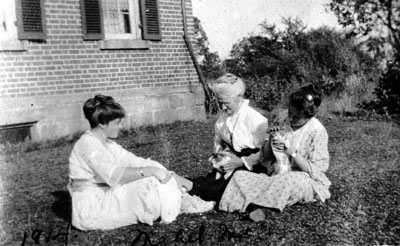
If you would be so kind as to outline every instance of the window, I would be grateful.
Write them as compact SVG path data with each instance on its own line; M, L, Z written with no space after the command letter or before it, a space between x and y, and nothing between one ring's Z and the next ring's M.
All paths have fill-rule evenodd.
M19 40L45 40L45 29L43 7L43 0L0 0L3 2L0 6L0 50L25 50L25 44Z
M17 29L17 24L16 26L17 20L16 13L15 0L2 0L4 1L0 6L0 19L1 23L0 30L0 39L3 40L9 40L14 39L14 40L18 38Z
M138 0L102 0L104 24L105 39L141 39L141 28L139 8Z
M158 4L158 0L81 0L83 33L84 40L99 40L110 41L109 44L118 40L136 41L136 44L140 44L139 40L161 40L161 33L159 21ZM128 43L120 41L119 44L123 43L126 45ZM125 46L121 48L129 48L129 44L128 47ZM103 46L107 46L106 42Z
M17 4L17 13L18 35L19 39L37 40L41 40L45 39L45 20L43 10L44 10L43 5L43 0L16 0Z

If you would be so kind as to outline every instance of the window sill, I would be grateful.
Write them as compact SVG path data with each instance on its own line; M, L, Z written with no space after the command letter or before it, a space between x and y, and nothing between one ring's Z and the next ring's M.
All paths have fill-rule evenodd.
M25 40L11 39L9 40L0 40L0 51L27 51L28 41Z
M108 50L127 49L150 49L151 45L151 42L146 40L104 40L100 41L100 49L103 50Z

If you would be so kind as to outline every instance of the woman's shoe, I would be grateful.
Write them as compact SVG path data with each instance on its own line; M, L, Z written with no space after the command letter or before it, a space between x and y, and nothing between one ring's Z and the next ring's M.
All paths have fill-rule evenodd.
M182 198L181 213L201 213L210 211L214 209L216 202L212 201L205 201L203 200L199 197L195 195L190 195L186 193L187 194L184 194Z
M265 221L266 217L265 213L264 213L263 209L256 209L251 212L250 213L249 215L250 219L254 221L255 222Z

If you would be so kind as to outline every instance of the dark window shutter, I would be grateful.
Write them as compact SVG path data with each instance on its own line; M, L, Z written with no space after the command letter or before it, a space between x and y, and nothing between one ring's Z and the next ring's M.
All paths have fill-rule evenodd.
M158 7L158 1L156 0L141 0L141 12L143 31L143 39L148 40L161 40L161 34L160 21Z
M82 27L83 31L83 40L97 40L104 39L104 33L103 28L102 17L101 0L80 0L81 6Z
M18 36L19 39L26 40L43 40L46 38L45 31L45 26L44 7L43 0L16 0L17 14Z

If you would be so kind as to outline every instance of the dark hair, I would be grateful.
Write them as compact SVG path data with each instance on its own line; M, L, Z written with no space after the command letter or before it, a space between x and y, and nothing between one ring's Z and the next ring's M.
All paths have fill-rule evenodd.
M114 100L111 96L107 96L99 94L92 98L88 99L85 103L83 107L83 111L86 118L89 121L91 128L97 127L100 124L107 124L111 121L118 118L125 118L125 111L123 107Z
M303 113L305 117L310 118L314 116L318 111L318 107L320 106L322 99L322 94L319 89L318 89L313 85L309 85L303 87L296 91L291 94L289 98L289 104L293 106L298 110Z

